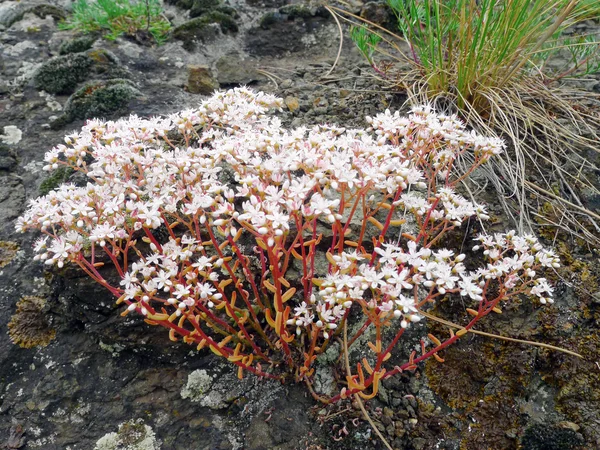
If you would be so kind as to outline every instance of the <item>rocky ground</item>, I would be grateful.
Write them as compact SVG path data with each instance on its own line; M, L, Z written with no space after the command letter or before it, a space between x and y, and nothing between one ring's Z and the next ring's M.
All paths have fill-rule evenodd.
M44 153L93 116L112 118L131 113L146 116L164 114L195 106L213 89L245 85L272 92L285 99L284 122L292 126L324 122L364 126L363 117L387 108L400 109L405 99L402 93L384 89L346 38L338 67L329 74L338 49L338 27L325 8L279 0L234 0L226 4L203 0L169 0L165 14L176 28L164 46L152 46L144 35L110 41L58 29L57 24L71 8L70 0L23 0L0 2L0 168L0 448L13 449L177 449L356 449L383 448L352 404L325 408L315 403L302 386L283 386L250 378L238 381L233 370L208 354L167 340L161 330L150 329L141 320L120 318L112 297L78 272L50 273L32 259L33 236L14 233L14 221L24 210L27 200L49 190L71 175L63 172L50 176L41 170ZM369 404L370 413L395 449L600 449L600 298L598 253L567 240L556 244L566 267L559 272L556 305L540 309L524 304L509 310L484 330L563 346L583 354L584 360L536 348L476 337L461 342L447 351L444 365L432 361L414 372L388 381L381 396ZM351 8L383 23L389 18L380 4L355 0ZM501 208L493 204L494 192L487 192L491 210L501 218ZM443 312L451 319L454 310L449 300ZM500 219L497 230L507 227Z

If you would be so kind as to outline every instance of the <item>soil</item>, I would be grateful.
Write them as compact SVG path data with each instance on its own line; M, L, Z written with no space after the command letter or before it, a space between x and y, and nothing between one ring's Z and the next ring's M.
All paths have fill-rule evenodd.
M284 97L287 108L279 115L288 127L322 122L365 127L364 117L386 109L406 109L404 93L381 85L345 33L341 58L332 72L340 37L336 23L324 9L311 4L288 4L288 0L233 0L229 3L169 1L164 15L180 30L176 38L156 47L148 36L121 37L113 41L58 29L57 22L73 7L70 0L25 0L0 2L0 134L20 129L21 137L0 142L0 331L0 449L93 449L100 438L118 430L120 424L141 419L155 434L117 447L137 449L378 449L383 447L354 404L348 402L326 407L312 400L304 386L273 384L249 377L240 382L231 367L218 361L211 353L166 340L164 334L135 318L122 319L111 295L76 271L50 272L33 259L34 234L15 234L14 223L30 199L68 179L71 173L48 174L42 171L44 153L95 114L111 119L132 113L146 117L196 107L210 89L246 85ZM557 284L555 305L539 308L524 300L481 326L483 331L565 347L583 355L582 359L548 350L476 336L462 341L445 351L443 365L433 360L414 371L386 381L381 395L367 404L371 415L394 449L547 449L600 449L600 266L597 253L566 236L555 242L564 265L553 278ZM25 323L51 337L25 349L12 342L35 342L25 329L7 325L18 311L26 311L15 323ZM211 402L181 393L198 374L206 377ZM352 8L389 21L380 3L354 0ZM510 228L491 190L483 193L496 217L497 230ZM449 300L439 306L439 313L450 320L460 321L454 302ZM47 68L56 67L59 54L69 65L58 70L59 88ZM122 427L123 432L145 430L133 422ZM422 330L442 333L436 324L423 323ZM599 89L597 79L583 83L582 88ZM409 338L398 352L406 352L415 342ZM189 26L190 8L196 20Z

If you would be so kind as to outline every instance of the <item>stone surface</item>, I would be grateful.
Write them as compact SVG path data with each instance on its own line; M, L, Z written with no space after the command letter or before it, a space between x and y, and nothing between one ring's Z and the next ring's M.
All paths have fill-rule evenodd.
M204 66L191 65L187 67L188 73L188 79L186 85L186 90L193 94L199 94L206 95L210 94L219 87L219 83L214 77L212 72L208 67Z
M253 60L245 59L238 53L232 53L221 58L216 62L217 76L217 80L221 86L248 85L264 77L259 74L256 70L257 63Z

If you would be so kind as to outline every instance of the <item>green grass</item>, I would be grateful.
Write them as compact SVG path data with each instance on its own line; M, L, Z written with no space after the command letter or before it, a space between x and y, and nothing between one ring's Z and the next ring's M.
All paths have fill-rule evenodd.
M410 46L409 61L427 81L427 88L430 95L449 94L456 95L458 107L463 108L467 102L476 109L489 107L482 95L487 89L503 89L520 82L527 76L541 74L549 80L554 80L562 75L585 75L598 69L598 45L589 37L575 38L562 36L567 28L588 18L600 16L600 2L567 0L387 0L397 17L399 29ZM571 65L560 72L550 70L545 63L558 51L568 51L571 55ZM364 44L357 39L357 44L364 53Z
M72 15L59 25L63 29L72 29L87 33L103 31L107 39L113 40L124 34L133 36L140 32L148 32L159 45L164 42L171 27L169 21L162 15L163 11L159 0L79 0L74 4Z
M590 19L600 20L600 0L386 0L397 17L398 32L392 32L337 8L331 7L354 25L351 35L356 45L378 74L389 83L406 89L411 104L431 103L460 116L483 134L498 134L511 144L509 151L489 165L488 180L495 188L507 211L521 231L528 231L541 223L579 235L582 240L600 245L600 217L587 209L580 199L583 191L600 196L592 171L600 169L582 155L600 151L600 115L600 96L573 88L572 79L600 71L600 47L597 36L573 34L573 26Z

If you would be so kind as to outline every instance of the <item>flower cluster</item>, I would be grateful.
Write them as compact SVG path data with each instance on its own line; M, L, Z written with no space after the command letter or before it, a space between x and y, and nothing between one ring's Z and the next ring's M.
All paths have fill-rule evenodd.
M503 149L502 142L468 132L456 118L436 114L428 108L416 108L407 118L388 112L369 119L371 130L323 126L286 130L267 110L281 108L282 99L241 88L216 94L197 108L162 118L144 119L137 117L108 122L94 120L45 155L47 171L66 165L88 176L86 185L65 184L40 199L31 200L26 214L17 220L17 230L39 229L45 235L35 243L36 257L50 265L76 264L127 306L124 313L138 311L150 323L168 328L170 337L207 348L243 369L262 376L285 377L287 372L310 383L313 361L349 320L350 310L363 311L364 329L370 324L397 329L394 344L409 325L422 319L425 308L447 295L461 295L479 307L465 330L514 295L531 294L543 303L551 302L552 287L536 274L543 268L559 264L555 254L542 248L534 237L508 234L479 237L475 251L482 249L483 267L467 271L464 262L467 255L437 246L442 238L470 218L488 219L485 207L458 194L460 180ZM360 385L353 377L348 385L358 394L385 376L384 361L388 359L393 346L383 349L379 331L373 348L377 362L370 377ZM110 285L97 269L108 262L114 265L121 278L119 285ZM473 165L460 175L453 170L456 160L468 153ZM439 346L438 351L458 339L458 333ZM412 368L417 359L412 356L403 369ZM266 369L288 367L279 374Z

